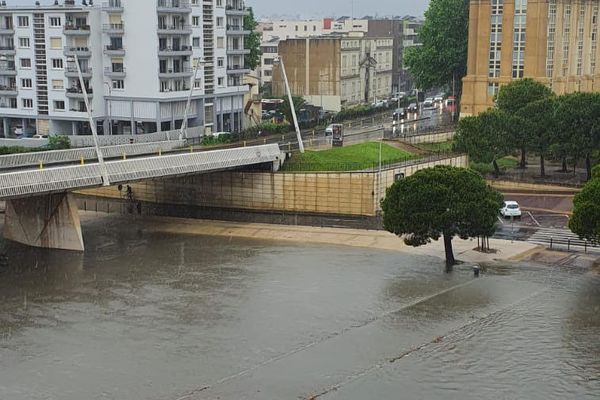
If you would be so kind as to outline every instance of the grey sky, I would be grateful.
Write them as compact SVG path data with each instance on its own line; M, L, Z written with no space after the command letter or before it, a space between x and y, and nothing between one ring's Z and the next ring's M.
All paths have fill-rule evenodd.
M246 4L254 8L257 15L262 17L271 16L286 16L290 17L299 16L305 18L319 18L325 16L334 16L351 15L354 7L354 16L358 18L366 15L377 15L381 16L394 15L412 15L421 16L425 10L429 2L428 0L246 0ZM33 5L36 0L7 0L8 5ZM41 4L50 4L54 1L42 0ZM76 0L78 4L82 0ZM100 2L103 0L95 0Z

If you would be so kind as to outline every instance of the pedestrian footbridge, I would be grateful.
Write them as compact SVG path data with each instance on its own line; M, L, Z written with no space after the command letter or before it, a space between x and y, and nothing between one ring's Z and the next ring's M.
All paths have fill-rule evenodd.
M107 161L105 164L106 172L99 163L70 165L62 165L50 168L31 168L31 161L23 163L23 169L16 169L0 174L0 200L6 200L4 238L37 247L84 251L84 247L76 204L70 192L81 189L99 187L107 184L116 185L144 180L165 178L207 173L260 164L272 164L274 169L278 169L284 159L277 143L267 145L200 152L192 152L192 149L175 154L149 156L145 155L135 158Z

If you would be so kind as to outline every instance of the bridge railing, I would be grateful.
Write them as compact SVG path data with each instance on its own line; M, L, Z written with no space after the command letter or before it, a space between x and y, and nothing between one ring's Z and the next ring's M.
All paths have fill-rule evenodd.
M158 132L154 133L134 135L104 135L98 136L99 146L113 146L129 144L144 143L164 141L171 141L179 139L180 130L172 130L170 131ZM71 142L71 146L75 148L88 147L94 146L93 137L86 135L84 136L68 136ZM204 128L202 127L187 128L187 138L194 138L204 135Z

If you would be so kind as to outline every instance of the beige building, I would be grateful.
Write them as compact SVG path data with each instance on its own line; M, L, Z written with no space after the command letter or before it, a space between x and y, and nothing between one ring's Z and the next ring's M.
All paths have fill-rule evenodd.
M600 91L600 72L596 66L600 56L598 42L598 20L600 0L471 0L470 5L468 64L467 76L463 80L463 94L461 102L461 116L479 114L493 105L493 99L502 84L524 77L534 78L548 85L558 94L579 91Z
M374 38L366 37L361 33L352 33L346 36L334 36L284 40L279 43L279 54L285 66L291 90L294 96L302 96L310 103L330 111L339 111L344 108L363 103L373 103L381 99L390 98L392 91L393 59L393 38ZM282 97L285 93L285 86L280 66L276 64L273 70L273 94Z

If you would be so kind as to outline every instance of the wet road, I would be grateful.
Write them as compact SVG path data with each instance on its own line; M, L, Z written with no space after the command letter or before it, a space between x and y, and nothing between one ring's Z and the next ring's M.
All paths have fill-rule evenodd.
M480 280L473 279L467 265L451 275L441 274L442 266L439 259L379 251L247 240L155 234L137 228L132 220L118 220L86 222L87 252L85 256L26 250L20 246L3 244L0 259L0 398L13 400L150 399L306 399L316 396L326 399L396 399L478 399L482 398L529 399L597 399L600 392L600 278L577 266L491 266Z

